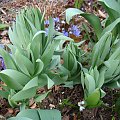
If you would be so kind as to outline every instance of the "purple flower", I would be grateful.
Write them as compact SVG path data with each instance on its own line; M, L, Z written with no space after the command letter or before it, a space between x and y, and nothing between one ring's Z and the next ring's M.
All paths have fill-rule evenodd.
M2 70L6 69L3 58L0 56L0 70Z
M76 25L72 25L71 30L72 34L73 34L78 37L80 35L80 31L77 27Z
M68 32L67 31L63 31L63 34L68 37Z
M57 17L52 19L55 20L53 21L57 23L60 22L60 19Z
M52 19L55 21L53 22L57 23L61 20L57 17ZM44 23L45 25L49 25L49 20L45 20Z
M44 23L45 25L49 25L49 20L45 20Z

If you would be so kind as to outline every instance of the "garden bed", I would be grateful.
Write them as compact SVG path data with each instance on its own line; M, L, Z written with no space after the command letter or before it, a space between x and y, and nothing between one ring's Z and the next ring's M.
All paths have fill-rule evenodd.
M15 17L18 12L26 7L30 7L30 6L39 8L43 12L45 7L46 13L44 23L46 32L50 32L48 30L51 23L48 19L52 17L54 21L54 26L56 30L62 33L67 37L69 37L73 39L75 43L79 43L83 40L85 40L79 47L82 51L86 53L81 55L85 56L81 59L80 58L81 63L85 68L90 70L88 73L83 69L80 74L87 78L86 73L89 75L93 75L92 71L98 71L101 76L101 68L105 65L100 62L100 65L96 63L98 67L94 66L95 62L93 62L93 68L89 69L91 64L90 61L91 54L87 55L92 52L94 45L100 43L96 41L99 37L99 35L97 36L92 27L85 18L81 17L78 15L75 16L72 21L68 24L65 19L65 10L72 7L72 8L76 7L74 0L69 0L65 2L63 1L55 1L49 2L51 1L42 2L44 1L37 2L36 0L30 1L31 0L26 1L16 0L9 1L5 1L0 1L0 14L1 14L0 18L1 22L7 25L5 28L0 30L0 43L1 47L8 51L11 55L11 52L7 45L12 43L8 35L8 26L12 26L12 22L16 21ZM87 86L85 82L85 90L83 89L83 85L79 84L73 85L69 79L67 84L63 83L53 86L52 87L50 83L50 88L42 87L36 91L37 96L46 93L48 90L48 95L46 95L45 99L38 103L34 101L33 97L29 99L29 102L27 102L28 108L33 109L39 108L42 109L57 109L61 112L62 120L119 120L119 107L120 109L119 101L120 93L119 89L113 89L106 87L110 82L100 85L106 94L98 103L102 101L101 105L92 106L88 106L81 111L81 106L80 102L84 100L86 96L83 95L89 91L86 90ZM101 22L104 27L103 21L107 18L107 14L104 9L98 1L94 0L87 0L82 3L79 9L85 12L93 13L99 17ZM0 100L0 115L6 118L12 117L17 115L20 111L19 107L12 108L9 103L8 100L1 97ZM62 47L67 49L66 46L71 42L65 38L66 40ZM64 66L65 59L63 55L60 60L60 64ZM47 75L51 77L55 70L55 76L58 68L56 68L50 71L53 71ZM3 68L3 60L2 57L0 67L4 72L5 66ZM3 90L2 85L7 85L3 82L0 82L0 90ZM107 55L103 62L109 60ZM35 39L39 33L32 37ZM104 64L109 68L109 64ZM111 50L108 54L112 54ZM66 77L62 73L62 77ZM102 96L102 91L99 96ZM58 34L57 35L52 38L55 38ZM78 67L80 71L81 68ZM73 74L77 72L75 71ZM60 68L63 70L65 69ZM94 100L94 98L91 99ZM76 58L77 59L78 55ZM89 99L89 94L88 97Z

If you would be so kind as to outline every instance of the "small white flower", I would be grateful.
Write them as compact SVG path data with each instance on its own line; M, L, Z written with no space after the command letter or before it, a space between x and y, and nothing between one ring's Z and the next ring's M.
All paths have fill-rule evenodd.
M78 101L79 110L82 111L86 108L82 105L84 105L86 103L83 101L79 102Z
M78 106L84 105L86 103L83 101L79 102L78 101Z
M60 22L63 24L65 24L65 21L63 20Z
M82 106L83 105L85 104L85 101L82 101L80 102Z
M59 103L61 106L62 104L62 100L60 98Z
M79 109L81 111L83 111L85 108L86 107L80 106Z
M81 102L78 102L78 106L81 106Z

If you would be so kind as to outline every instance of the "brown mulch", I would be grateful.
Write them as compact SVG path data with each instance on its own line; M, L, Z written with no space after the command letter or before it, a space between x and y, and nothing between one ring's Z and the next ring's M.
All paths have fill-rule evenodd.
M115 101L116 97L116 95L114 95L120 91L113 90L112 94L110 89L105 89L105 90L107 94L103 99L104 103L107 103L109 107L106 107L102 106L97 108L91 109L86 109L81 112L79 111L78 102L82 101L83 99L83 91L81 86L79 85L75 85L73 89L67 88L61 87L63 86L57 86L57 90L55 87L53 88L51 93L47 98L43 100L41 104L40 104L36 106L42 109L58 109L61 111L62 115L62 120L112 120L113 115L115 118L115 120L119 120L117 114L112 108L113 105ZM6 117L7 118L11 116L15 116L19 111L18 108L14 108L14 109L10 107L6 99L0 99L0 115L2 115Z
M113 115L115 118L115 120L119 120L118 117L117 112L116 114L112 107L114 105L116 98L117 98L115 94L120 92L115 90L111 93L111 90L107 88L105 89L106 93L106 95L103 99L104 103L108 105L109 107L102 106L97 108L91 109L86 109L81 112L79 111L78 102L82 101L84 97L83 96L83 91L81 86L79 85L75 85L73 89L60 87L56 92L54 88L52 91L51 97L46 98L41 104L40 108L50 109L50 106L51 104L55 106L55 108L59 109L61 111L62 115L62 120L112 120Z

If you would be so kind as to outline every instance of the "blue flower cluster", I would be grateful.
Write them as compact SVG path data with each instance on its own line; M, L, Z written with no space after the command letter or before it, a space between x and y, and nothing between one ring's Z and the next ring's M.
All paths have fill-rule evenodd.
M70 25L70 26L67 30L64 28L59 27L62 25L60 24L65 24L65 21L64 20L60 21L60 18L56 17L57 18L53 18L54 22L55 31L56 30L62 32L65 36L69 36L71 34L75 35L77 37L81 36L80 35L80 30L79 30L77 25ZM49 20L47 20L43 23L48 26L49 24ZM46 27L45 31L46 29L46 33L49 33L48 32L48 28ZM46 35L47 35L48 34L46 34Z
M78 25L72 25L71 30L71 31L74 35L78 37L79 35L80 37L80 31L77 26Z
M6 69L3 58L0 56L0 70L2 70Z
M6 69L3 58L0 56L0 70L2 70ZM4 49L4 45L2 44L0 44L0 48Z

